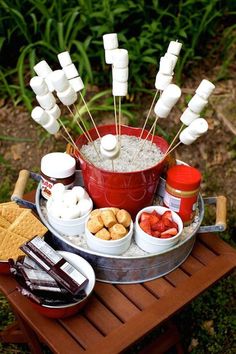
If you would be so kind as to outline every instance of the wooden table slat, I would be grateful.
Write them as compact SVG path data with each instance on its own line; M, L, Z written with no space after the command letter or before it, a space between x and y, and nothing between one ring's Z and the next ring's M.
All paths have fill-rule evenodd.
M192 275L196 272L200 270L200 269L204 267L204 265L191 255L182 263L183 264L179 267L182 269L186 272L191 276Z
M196 237L198 237L201 242L202 242L216 253L219 255L223 253L229 258L235 259L236 254L236 250L231 246L227 243L222 240L217 234L200 234Z
M145 281L143 285L159 298L163 298L161 297L166 296L171 292L173 292L174 286L165 279L162 277L151 281L146 282Z
M204 246L205 245L200 242L197 242L194 248L193 247L192 255L201 262L205 265L207 265L218 256L208 248Z
M179 268L176 269L165 276L163 277L166 279L172 284L176 287L179 286L181 286L181 283L186 280L186 279L190 277L183 271Z
M137 307L114 286L111 284L107 284L99 282L97 282L95 288L95 292L99 298L106 306L108 308L120 319L124 322L127 321L137 313L140 311Z
M90 299L89 306L86 306L83 312L86 317L87 318L88 318L90 322L94 324L99 331L105 335L106 335L111 331L120 326L122 323L119 319L94 296Z
M116 285L116 287L140 309L142 310L146 307L150 305L150 303L154 302L158 299L144 287L140 284L127 284L123 285Z

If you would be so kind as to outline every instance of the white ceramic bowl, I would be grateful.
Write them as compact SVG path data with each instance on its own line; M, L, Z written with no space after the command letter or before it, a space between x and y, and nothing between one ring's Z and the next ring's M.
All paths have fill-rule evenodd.
M183 223L180 217L176 213L165 207L159 206L152 206L141 209L138 213L135 220L135 241L138 246L143 250L149 253L159 253L168 249L172 247L179 241L181 234L183 230ZM146 212L151 213L155 209L157 213L161 215L166 211L171 211L173 220L178 226L178 233L174 236L170 238L157 238L152 236L148 234L142 230L139 224L139 220L142 212Z
M47 208L47 210L48 220L51 226L57 231L68 236L76 236L81 234L85 232L85 222L87 218L93 207L93 204L91 200L91 208L89 212L82 216L78 218L72 219L66 219L58 218L51 214L50 212L50 208Z
M85 223L85 235L87 244L90 249L98 253L100 253L110 255L120 255L126 251L129 247L130 246L133 233L133 229L134 225L132 219L130 225L128 234L123 237L123 238L116 240L104 240L99 238L95 236L88 230L87 226L87 222L90 218L88 217Z

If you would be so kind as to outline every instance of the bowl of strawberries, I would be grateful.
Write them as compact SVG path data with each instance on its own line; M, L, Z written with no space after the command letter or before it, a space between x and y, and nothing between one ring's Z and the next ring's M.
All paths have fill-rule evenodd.
M141 209L138 213L136 217L135 224L135 241L138 246L143 250L149 253L158 253L166 250L174 246L179 240L181 234L183 230L183 223L181 219L178 214L171 210L165 207L161 206L152 206Z

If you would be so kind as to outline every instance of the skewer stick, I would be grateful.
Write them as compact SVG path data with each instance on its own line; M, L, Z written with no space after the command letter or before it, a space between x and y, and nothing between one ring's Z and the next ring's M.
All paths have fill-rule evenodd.
M83 125L84 128L83 128L86 132L87 133L83 132L86 137L88 136L90 138L86 140L90 140L88 141L92 142L92 139L89 132L83 119L78 110L76 105L74 103L73 106L75 109L79 119ZM76 122L78 122L78 119L76 119ZM72 111L71 112L73 115Z
M142 136L147 123L154 105L158 92L158 89L155 94L150 107L147 115L146 119L142 128L142 130L139 137L140 140Z
M117 130L119 130L118 134L121 140L121 96L119 96L118 101L118 125L119 129Z
M167 155L172 147L174 143L183 129L185 125L183 124L182 124L179 130L173 139L166 152L165 155Z
M114 107L114 111L115 121L116 134L118 137L118 131L117 118L116 103L116 96L113 96Z
M167 152L165 154L163 158L163 159L167 157L166 156L170 154L172 151L173 153L173 149L174 150L183 142L179 141L174 147Z
M85 101L83 96L81 92L80 91L80 95L83 102L86 108L92 122L94 126L96 132L99 138L101 138L101 137L98 131L97 127L91 114L87 105L86 101Z
M76 148L77 151L79 151L79 150L74 141L72 137L64 124L61 119L58 119L59 122L63 128L67 135L74 148Z

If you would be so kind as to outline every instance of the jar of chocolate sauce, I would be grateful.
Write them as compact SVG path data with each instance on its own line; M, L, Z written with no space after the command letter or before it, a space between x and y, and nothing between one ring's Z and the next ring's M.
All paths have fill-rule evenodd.
M58 152L54 152L46 155L41 159L41 175L42 179L41 186L41 192L43 197L47 199L51 196L51 189L55 183L61 183L65 185L66 189L73 187L75 179L76 162L74 158L66 153Z

